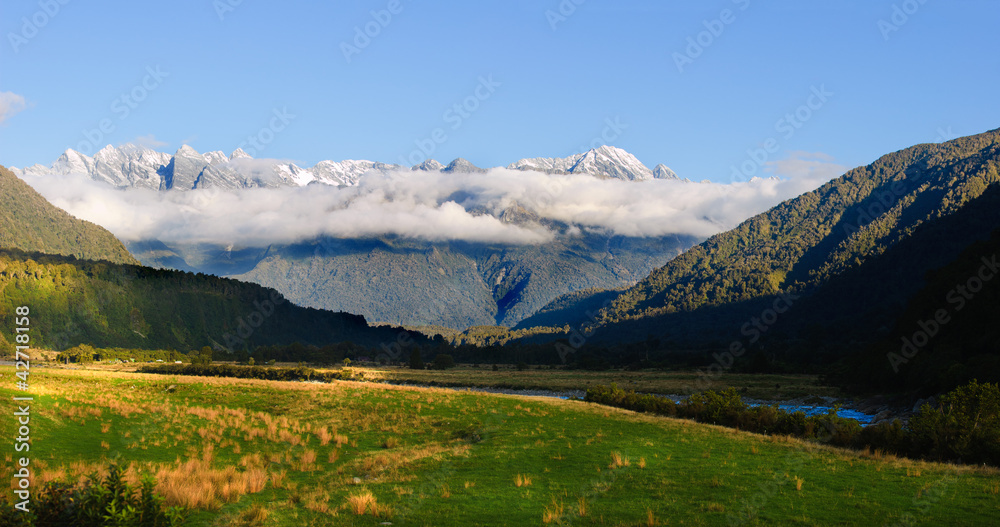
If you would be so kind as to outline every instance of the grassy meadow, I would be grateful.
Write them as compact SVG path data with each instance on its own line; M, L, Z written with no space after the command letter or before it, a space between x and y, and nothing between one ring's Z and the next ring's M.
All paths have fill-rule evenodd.
M128 467L129 479L152 473L167 503L191 509L188 525L428 525L670 525L991 524L1000 514L1000 470L952 466L842 450L782 437L768 437L680 420L649 416L582 402L348 382L325 384L189 377L46 368L32 371L32 465L36 472L34 489L51 480L75 481L107 466L109 459ZM14 418L8 415L0 427L6 437L13 437ZM4 455L4 469L11 474L15 455L12 445ZM23 394L5 386L0 391L6 397Z
M732 387L737 388L744 397L774 400L783 400L816 396L840 396L839 388L820 384L818 375L798 374L761 374L723 373L712 377L710 386L699 386L700 377L696 371L620 370L595 371L555 369L532 367L520 371L509 365L500 366L498 371L493 371L491 365L461 365L447 370L414 370L406 367L348 368L356 373L356 377L363 379L437 386L460 386L564 391L579 390L584 391L595 386L615 383L624 388L644 393L685 394L693 387L699 392L705 389L723 390Z

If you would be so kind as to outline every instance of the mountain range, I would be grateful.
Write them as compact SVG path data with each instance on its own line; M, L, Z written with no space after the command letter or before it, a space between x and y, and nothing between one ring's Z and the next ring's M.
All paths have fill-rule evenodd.
M12 169L17 176L87 175L90 179L123 189L138 188L157 190L190 190L202 188L275 188L285 186L303 186L316 183L337 186L354 186L368 172L406 169L399 165L364 160L322 161L309 168L301 168L294 163L277 160L256 160L239 148L228 155L219 150L202 154L184 144L172 155L160 152L136 144L126 144L116 148L109 145L95 153L92 157L68 148L50 167L38 164L21 169ZM679 179L673 171L661 163L651 170L628 152L612 146L602 146L587 152L563 158L545 158L523 159L510 164L507 168L551 173L588 174L598 177L637 181L653 179ZM472 173L484 170L459 157L446 166L434 160L429 160L410 168L414 170Z
M623 287L634 283L701 239L682 233L651 237L625 236L594 229L576 229L580 234L562 236L546 244L525 245L417 240L391 236L344 239L320 237L289 244L238 246L221 241L217 243L164 242L156 238L125 241L128 248L144 265L231 277L275 288L298 305L361 314L368 320L391 324L432 325L461 329L478 325L514 326L556 297L582 289ZM136 145L104 148L91 157L69 149L51 166L34 165L17 172L25 177L80 176L126 191L138 188L166 192L215 188L238 190L316 185L355 187L367 174L412 170L450 174L471 174L487 172L461 157L446 165L430 160L410 169L371 161L323 161L307 169L282 161L252 159L239 149L228 156L219 151L201 154L184 145L171 156ZM586 174L595 178L638 182L656 179L679 180L665 164L650 169L626 151L609 146L565 158L522 159L507 166L510 170L528 170L552 174ZM492 215L506 225L545 225L563 233L575 229L572 225L539 217L514 201L495 211L464 204L474 215ZM447 199L462 202L458 195Z

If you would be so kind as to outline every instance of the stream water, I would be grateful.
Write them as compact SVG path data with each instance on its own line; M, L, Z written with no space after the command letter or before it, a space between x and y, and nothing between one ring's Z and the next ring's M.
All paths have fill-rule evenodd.
M452 387L434 386L432 387L463 391L530 396L558 398L562 399L577 398L583 399L585 391L578 390L558 392L549 390L537 389L513 389L478 387ZM827 414L832 406L801 404L791 404L786 402L753 400L747 403L752 406L777 404L780 409L790 412L802 411L808 416ZM874 416L856 410L842 408L836 413L839 417L856 420L863 427L871 423ZM685 396L673 395L661 395L677 402L684 400ZM424 385L406 384L405 385L431 387Z

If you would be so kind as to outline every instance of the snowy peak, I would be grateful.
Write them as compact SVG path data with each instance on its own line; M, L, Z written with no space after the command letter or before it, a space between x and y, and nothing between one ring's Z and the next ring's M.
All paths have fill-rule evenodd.
M204 154L204 157L208 160L211 165L218 165L228 163L229 159L222 151L212 151Z
M410 169L414 171L420 170L423 171L439 171L445 168L445 165L433 159L430 159L418 165L415 165Z
M680 179L672 169L663 164L658 164L652 171L654 179L659 179L678 180Z
M289 162L272 159L255 159L238 147L228 157L221 151L213 151L202 154L189 145L182 145L173 155L155 151L140 145L125 144L118 147L106 146L91 157L71 149L66 150L50 167L34 165L15 172L22 176L71 175L86 174L90 179L121 188L143 188L155 190L191 190L201 188L270 188L316 184L339 186L356 186L366 173L405 170L403 166L363 160L322 161L309 168L303 168ZM509 169L532 170L550 173L587 174L600 178L611 178L629 181L643 181L653 179L679 179L674 172L662 164L651 170L625 150L610 146L604 146L565 158L543 158L523 159L509 165ZM480 168L464 158L457 158L446 166L434 160L425 161L409 170L450 173L487 173L486 169Z
M511 164L506 168L520 170L534 170L549 173L583 173L592 175L597 177L619 179L629 181L643 181L653 179L678 179L672 170L661 164L655 170L651 170L639 161L635 156L620 148L605 145L583 153L564 158L539 158L523 159Z
M235 149L229 157L230 161L243 158L248 158L252 159L252 157L240 148Z
M582 155L569 171L573 173L582 172L597 175L601 175L612 178L633 181L639 181L652 179L652 171L631 154L619 148L608 146L601 146Z
M463 158L457 158L450 163L447 167L441 169L442 172L449 173L486 173L487 170L477 167L469 161Z

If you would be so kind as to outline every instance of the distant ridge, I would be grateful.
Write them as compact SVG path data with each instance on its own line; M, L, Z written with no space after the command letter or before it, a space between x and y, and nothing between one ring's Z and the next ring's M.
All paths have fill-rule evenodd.
M400 165L364 160L322 161L311 167L303 168L291 162L269 159L256 160L239 148L228 156L220 150L201 154L188 145L183 145L173 154L162 153L139 145L126 144L118 147L106 146L91 157L71 149L66 150L51 166L37 164L21 169L12 169L17 176L85 175L93 180L123 189L138 188L164 191L206 188L271 188L320 184L335 186L355 186L366 173L406 169ZM590 151L564 158L546 158L522 159L511 164L506 168L520 170L535 170L547 173L589 174L600 178L639 181L654 179L679 179L675 173L662 163L651 170L623 149L609 146L601 146ZM409 169L445 173L484 173L488 171L461 157L445 165L431 158Z

